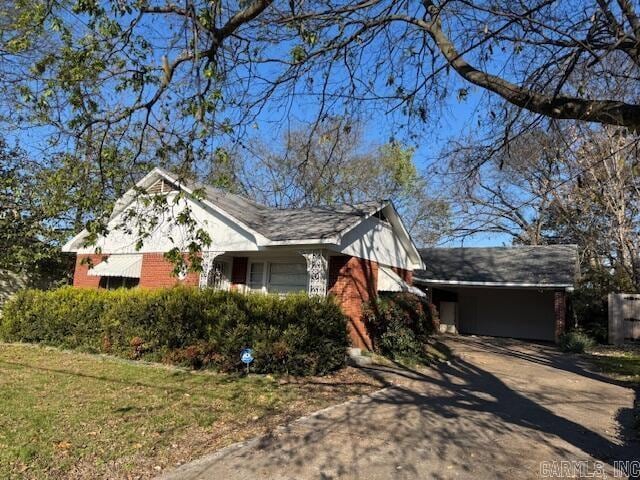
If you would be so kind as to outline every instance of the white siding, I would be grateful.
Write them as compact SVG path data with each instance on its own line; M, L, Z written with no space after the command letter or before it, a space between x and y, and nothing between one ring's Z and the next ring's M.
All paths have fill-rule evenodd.
M136 250L135 245L137 237L136 229L132 225L132 233L128 234L115 227L122 222L120 215L108 223L109 234L99 239L97 245L79 249L77 253L94 253L96 246L102 249L102 253L164 252L176 247L184 250L189 241L189 233L186 229L175 224L173 220L188 204L197 223L208 232L212 240L212 245L207 249L215 251L246 251L257 250L256 240L251 234L218 213L213 211L190 199L182 198L168 210L164 212L158 224L149 238L145 240L144 244L140 250ZM144 216L153 214L140 206L133 205L129 208L137 208ZM170 198L176 197L172 194Z
M361 258L375 261L381 264L406 269L411 269L415 268L409 253L393 230L390 224L379 220L373 217L370 217L362 222L355 228L349 232L343 237L338 251L345 254Z

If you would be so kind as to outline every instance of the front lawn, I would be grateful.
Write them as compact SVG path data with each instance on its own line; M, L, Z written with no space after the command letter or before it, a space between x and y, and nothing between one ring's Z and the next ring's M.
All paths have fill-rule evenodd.
M590 349L588 353L591 360L595 365L597 370L615 379L623 382L636 390L636 395L634 419L634 426L640 435L640 346L627 346L623 347L607 346L600 345Z
M18 344L0 344L0 478L146 478L228 444L267 432L275 426L324 407L380 388L380 383L354 369L345 369L328 376L294 380L262 375L243 377L202 371L194 372L176 368L125 361L109 357L67 352L49 348Z
M640 387L640 348L633 346L624 347L604 346L598 346L589 350L590 355L597 368L602 372L633 385Z

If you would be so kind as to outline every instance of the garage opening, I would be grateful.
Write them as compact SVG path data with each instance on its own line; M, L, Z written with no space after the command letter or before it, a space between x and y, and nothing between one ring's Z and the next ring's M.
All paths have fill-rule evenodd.
M555 337L555 291L543 290L496 288L450 287L448 288L432 288L432 301L439 310L443 332L508 337L533 340L553 341Z

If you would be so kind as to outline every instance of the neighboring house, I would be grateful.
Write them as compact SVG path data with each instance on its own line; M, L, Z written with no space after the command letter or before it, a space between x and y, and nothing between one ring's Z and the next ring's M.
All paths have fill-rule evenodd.
M88 233L84 230L65 245L63 251L77 253L74 281L75 287L162 287L180 284L246 292L285 293L303 291L313 295L334 294L350 322L350 334L354 345L369 348L371 344L362 320L362 304L381 291L418 290L412 287L412 271L422 267L422 260L392 203L387 201L325 208L279 209L270 208L243 197L194 183L182 183L170 173L156 167L117 202L108 225L109 233L90 246L86 245ZM185 252L192 230L183 228L176 219L187 207L198 226L208 232L213 242L203 254L203 273L187 272L177 278L172 275L173 265L162 255L176 246ZM141 245L136 245L137 236L135 222L149 222L153 230ZM159 209L149 201L159 195L166 196L170 209Z
M414 284L428 288L433 302L438 308L441 318L441 329L452 332L540 340L557 340L566 327L566 293L573 289L578 270L577 245L551 245L544 246L495 247L491 248L436 248L420 250L425 267L414 272Z

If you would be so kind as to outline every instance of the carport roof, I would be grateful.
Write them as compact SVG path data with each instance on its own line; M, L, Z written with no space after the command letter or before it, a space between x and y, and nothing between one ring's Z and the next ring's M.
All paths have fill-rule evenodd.
M430 284L486 286L553 288L572 288L576 279L578 262L577 245L551 245L543 246L492 247L486 248L431 248L419 250L426 269L414 271L414 279L417 283Z

